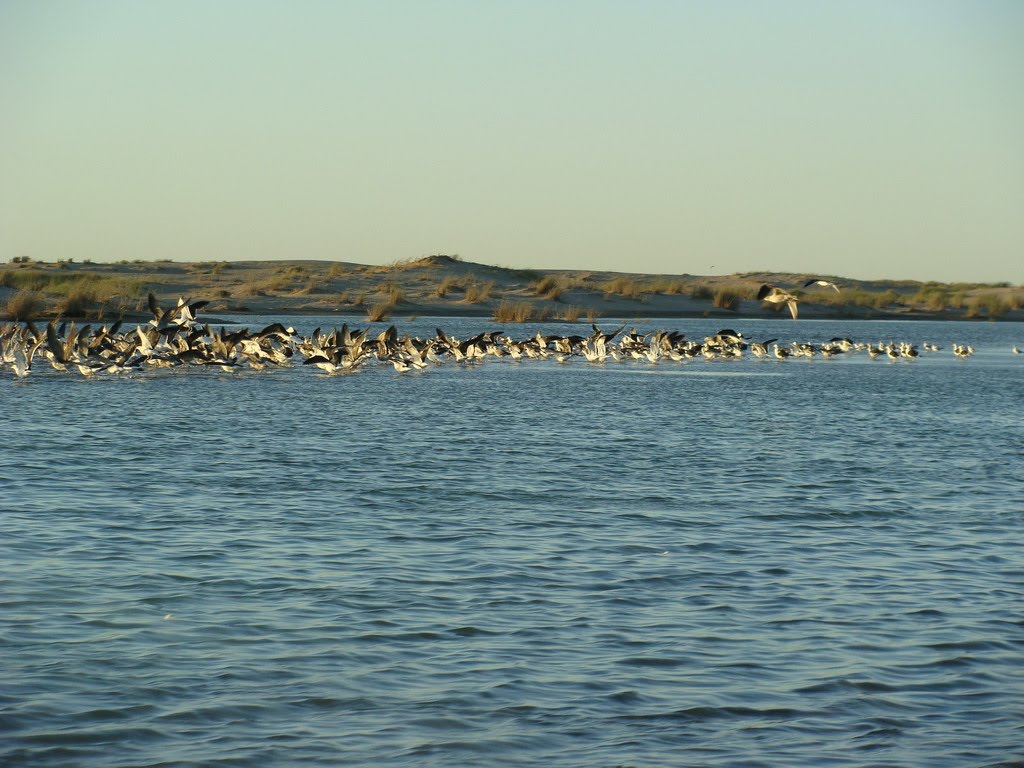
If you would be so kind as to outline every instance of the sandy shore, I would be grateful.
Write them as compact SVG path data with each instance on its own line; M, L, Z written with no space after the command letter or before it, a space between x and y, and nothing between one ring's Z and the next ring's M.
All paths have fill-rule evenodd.
M151 290L164 305L182 295L210 300L205 314L363 314L372 319L432 316L480 316L511 322L518 320L595 320L602 318L709 317L776 317L775 308L753 299L760 284L770 283L801 292L800 317L806 319L854 318L947 319L966 318L1024 320L1024 289L1004 286L947 286L906 281L859 281L830 276L843 291L802 286L812 276L784 273L750 273L726 275L657 275L595 271L519 270L464 261L446 256L433 256L385 266L323 261L203 262L40 263L10 264L3 266L0 306L8 305L17 294L34 289L40 303L38 314L148 316L145 295Z

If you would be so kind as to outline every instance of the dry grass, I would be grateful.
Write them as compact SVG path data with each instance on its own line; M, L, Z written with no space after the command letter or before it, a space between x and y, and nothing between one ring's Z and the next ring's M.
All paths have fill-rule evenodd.
M912 297L911 301L916 304L924 306L927 309L933 311L942 311L946 309L949 303L950 294L944 289L937 287L923 287Z
M829 298L830 301L878 309L882 309L890 306L902 304L904 300L902 295L891 289L883 292L879 292L860 290L844 290L841 294Z
M532 289L536 295L550 301L557 301L560 297L563 291L562 282L551 276L545 276L533 282Z
M688 288L687 284L680 280L676 280L661 278L649 282L643 286L645 292L655 293L667 295L681 295L686 293Z
M378 302L367 308L367 319L371 322L377 322L386 320L394 309L394 305L387 302Z
M692 299L708 301L713 300L714 294L710 286L704 283L699 283L694 285L690 289L689 294Z
M997 319L1010 310L1009 304L999 296L994 294L983 294L972 298L967 303L964 316L969 318L980 317L983 313L988 319L993 320Z
M87 288L93 290L97 296L111 297L116 296L138 296L143 290L144 284L138 280L96 274L92 272L72 273L61 271L50 272L37 269L4 270L0 275L0 285L14 289L66 296L76 291Z
M198 275L219 275L230 266L225 262L197 262L185 265L185 272Z
M34 320L44 309L45 303L42 297L38 292L29 290L22 290L10 297L5 305L4 314L8 320L17 321L27 321Z
M526 301L521 301L515 302L507 300L502 300L494 310L492 314L492 319L498 322L507 323L513 322L522 323L529 321L534 316L534 306L532 302Z
M279 293L288 289L291 285L291 280L287 277L281 276L260 280L252 280L242 284L237 291L237 295L242 296L264 296L270 293Z
M447 274L437 286L434 291L434 295L440 298L444 298L448 292L456 290L462 290L461 282L453 276Z
M97 309L97 296L95 291L88 287L83 286L74 291L68 293L56 306L57 312L61 315L69 317L85 317L91 312Z
M712 301L713 305L717 308L733 311L738 310L743 296L740 291L730 288L721 288L714 293Z
M573 305L567 307L558 315L559 319L569 322L577 322L582 314L582 311L580 307Z
M262 286L262 281L249 281L239 286L236 291L236 295L243 297L253 297L266 295L266 292Z
M293 295L309 295L320 292L321 285L317 280L309 279L300 287L293 291Z
M395 281L386 281L379 287L378 291L381 295L385 296L389 304L393 307L398 305L405 301L406 295L403 289Z
M664 292L668 295L682 295L686 294L688 285L684 282L679 280L670 281Z
M639 300L643 292L641 285L634 279L621 276L604 283L603 289L606 294L612 295L616 295L635 300Z
M467 288L465 292L465 299L468 303L477 304L482 303L491 297L495 285L493 281L488 281L484 283L474 283Z

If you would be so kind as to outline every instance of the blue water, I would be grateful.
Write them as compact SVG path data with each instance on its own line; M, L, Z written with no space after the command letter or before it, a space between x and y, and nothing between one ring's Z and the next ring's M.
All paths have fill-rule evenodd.
M756 338L935 341L947 349L909 362L865 358L590 364L496 360L398 375L389 366L331 378L305 366L264 374L192 370L90 379L36 368L27 380L0 379L0 766L542 766L549 768L612 766L1024 766L1024 359L1008 350L1024 336L1019 324L747 321L733 325ZM399 323L400 330L429 335L436 324L461 337L498 325L467 319ZM702 337L722 326L717 320L646 323ZM953 342L975 344L978 354L962 362L948 352ZM300 332L342 319L292 318ZM536 327L508 327L513 336L528 336Z

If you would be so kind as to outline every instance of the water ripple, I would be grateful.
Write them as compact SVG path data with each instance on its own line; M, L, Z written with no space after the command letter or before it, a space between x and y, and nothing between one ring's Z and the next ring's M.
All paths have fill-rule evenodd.
M408 379L387 375L324 380L285 370L256 380L198 376L92 383L41 377L24 387L0 380L3 510L0 586L0 765L67 766L305 765L586 767L616 765L928 767L1020 764L1024 579L1019 550L1024 478L1008 470L1024 444L1022 369L979 359L980 365L950 366L795 365L753 376L689 366L681 374L607 375L613 368L522 366L500 363ZM969 325L961 341L983 347L986 325ZM829 338L842 328L804 325Z

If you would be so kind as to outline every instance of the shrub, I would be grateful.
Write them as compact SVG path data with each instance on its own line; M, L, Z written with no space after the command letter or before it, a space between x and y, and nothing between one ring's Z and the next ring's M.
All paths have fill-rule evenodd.
M448 292L454 290L461 290L461 283L454 277L449 275L444 277L435 289L434 293L437 297L444 298Z
M534 307L532 302L524 301L514 302L503 299L494 310L492 314L492 319L501 323L513 322L522 323L530 320L534 312Z
M22 290L10 297L6 303L4 313L7 319L15 321L27 321L34 320L44 308L44 303L40 294L36 291Z
M734 289L726 288L721 288L715 292L712 302L714 307L734 311L738 310L742 298L742 294Z
M988 319L994 320L999 318L1009 310L1008 304L1000 297L994 294L982 294L971 299L967 306L966 313L966 317L979 317L983 311Z
M558 300L562 292L562 287L558 280L551 276L544 276L533 283L533 290L536 295L548 300Z
M392 307L402 303L405 299L405 294L401 287L396 283L392 281L387 281L380 286L379 293L385 296Z
M580 307L572 305L564 309L559 316L562 320L569 322L577 322L580 316L582 311Z
M65 298L57 304L57 310L60 314L72 317L85 317L88 313L94 309L97 301L97 296L95 291L87 287L81 287L69 292Z
M393 304L386 302L379 302L374 304L367 309L367 319L372 322L378 322L387 319L391 312L395 308Z
M707 284L699 283L691 288L690 293L690 298L697 300L713 300L714 294L711 288Z
M617 277L605 283L603 287L605 293L612 295L617 295L633 299L639 299L642 292L641 287L637 281L631 278L623 277Z
M0 274L0 285L18 290L23 290L67 296L79 290L90 289L99 297L110 297L119 295L129 297L138 295L142 292L144 285L141 281L92 273L47 272L39 269L27 269L23 270L7 270Z
M947 291L938 287L927 287L919 290L912 298L912 302L918 304L923 305L926 309L934 311L941 311L947 308L949 297Z
M682 281L677 280L669 282L669 283L664 292L669 295L681 295L686 293L686 284Z
M320 287L320 285L318 281L311 279L305 282L303 286L297 289L293 293L296 295L309 295L318 291Z
M489 281L483 284L475 283L466 289L465 296L465 300L470 303L476 304L484 302L490 298L494 287L494 281Z

